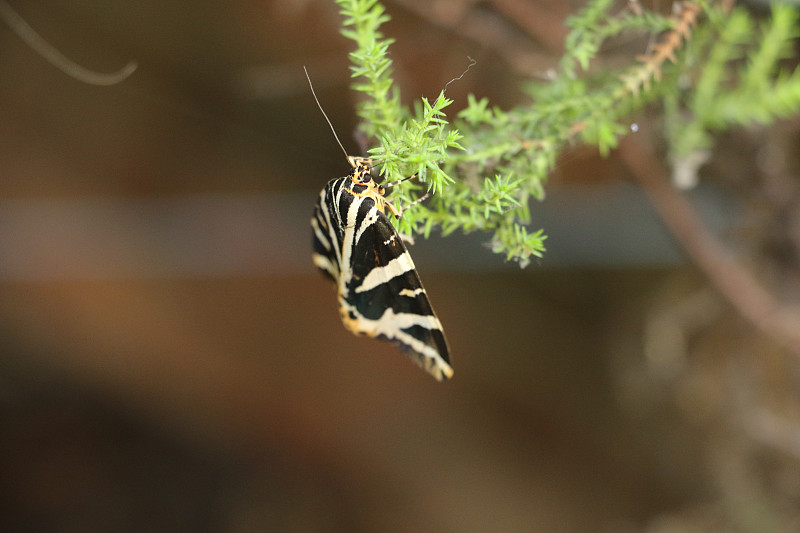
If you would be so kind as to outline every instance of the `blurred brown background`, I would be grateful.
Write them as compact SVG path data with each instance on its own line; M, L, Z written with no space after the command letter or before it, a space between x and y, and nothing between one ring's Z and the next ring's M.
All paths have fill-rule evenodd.
M347 56L351 44L338 34L339 16L332 1L118 2L53 0L11 3L33 28L66 56L95 71L111 72L133 59L140 67L127 81L110 87L86 86L52 67L7 28L0 25L0 481L0 528L4 531L337 531L570 532L799 531L800 522L800 424L797 361L742 320L681 255L616 156L602 161L592 149L568 152L552 177L546 203L534 207L534 224L550 234L547 256L522 270L488 251L486 235L435 237L410 249L450 339L455 379L437 384L386 344L353 337L340 326L333 289L311 268L309 219L318 190L348 168L308 90L301 66L307 65L320 99L349 151L358 152ZM571 2L387 1L394 67L406 101L435 94L474 57L478 63L462 80L448 86L453 115L472 92L505 107L524 102L517 84L555 67ZM780 212L751 180L763 146L794 153L798 123L789 121L765 131L731 134L721 141L708 181L690 196L703 219L784 297L797 297L797 255L781 215L794 214L792 202ZM609 56L641 53L649 35L609 50Z

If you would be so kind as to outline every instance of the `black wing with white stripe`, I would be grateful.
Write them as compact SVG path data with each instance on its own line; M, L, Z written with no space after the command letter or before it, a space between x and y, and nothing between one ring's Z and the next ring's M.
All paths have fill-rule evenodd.
M315 265L328 277L338 284L341 269L340 263L341 257L341 246L344 236L344 230L334 200L336 196L334 191L342 189L342 183L349 178L332 179L321 192L317 201L314 214L311 220L313 251L312 258Z
M313 231L314 263L328 277L337 283L341 318L345 326L355 333L391 341L415 362L438 380L444 380L452 377L452 369L449 363L449 352L441 325L432 308L413 262L400 237L384 212L383 190L357 165L348 177L331 180L321 193L311 222Z

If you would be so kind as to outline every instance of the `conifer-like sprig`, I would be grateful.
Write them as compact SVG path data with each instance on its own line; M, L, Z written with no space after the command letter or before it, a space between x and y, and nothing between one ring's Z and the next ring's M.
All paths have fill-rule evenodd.
M500 109L485 98L469 97L452 124L444 113L451 104L443 90L433 102L420 98L412 109L404 108L393 82L389 47L392 41L382 36L381 28L389 19L378 0L337 0L345 19L343 33L357 44L351 56L355 89L365 94L358 108L362 129L375 146L370 151L389 181L416 174L418 179L406 181L392 190L392 201L402 208L429 190L434 197L406 211L398 224L400 232L429 234L436 227L446 234L456 230L491 232L492 249L524 264L545 252L543 231L528 231L530 199L543 199L546 178L562 152L577 141L596 146L601 154L608 154L629 131L633 113L648 103L664 113L665 134L673 162L713 145L713 134L721 129L755 123L765 123L796 112L800 106L800 72L780 67L798 33L796 9L784 4L774 4L772 17L758 25L742 7L731 10L714 1L681 2L672 16L627 9L616 12L612 0L589 0L584 8L566 21L570 30L558 74L544 82L524 81L522 88L531 101L512 109ZM632 54L628 66L616 71L594 67L607 40L629 34L654 36L652 49Z

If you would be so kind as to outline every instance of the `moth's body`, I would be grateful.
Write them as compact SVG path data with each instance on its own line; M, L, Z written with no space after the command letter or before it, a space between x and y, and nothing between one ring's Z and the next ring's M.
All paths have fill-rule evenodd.
M449 352L441 325L432 308L409 253L386 213L387 208L397 217L398 213L384 197L384 188L374 182L370 173L371 167L366 159L350 158L353 168L347 176L331 180L321 192L311 222L313 233L313 260L316 266L337 284L340 313L344 326L354 333L391 341L414 361L438 380L450 379L453 372L449 362Z

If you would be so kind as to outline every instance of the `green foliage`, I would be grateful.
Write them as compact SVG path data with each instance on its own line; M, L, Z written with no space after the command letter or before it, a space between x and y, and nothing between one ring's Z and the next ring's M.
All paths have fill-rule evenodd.
M368 94L370 99L363 101L359 109L359 114L364 121L364 128L368 134L373 135L377 132L392 131L405 117L400 103L398 91L392 90L391 61L388 57L389 46L393 43L393 39L384 38L379 31L380 26L389 19L382 5L376 0L339 0L340 10L344 18L342 34L356 42L357 49L350 53L352 76L359 80L353 85L354 89Z
M655 13L644 11L639 14L626 11L615 17L610 11L614 4L613 0L596 0L588 3L587 7L576 15L568 18L566 25L571 30L566 39L565 46L565 53L560 63L563 72L568 78L577 76L576 67L580 67L584 71L588 69L590 61L596 57L603 43L608 39L622 34L626 32L650 32L657 33L669 29L673 26L669 20Z
M671 158L677 161L698 150L710 148L713 144L713 134L723 129L754 124L766 124L778 118L795 114L800 106L800 69L790 72L780 68L780 61L792 55L793 40L798 37L798 14L796 9L786 4L775 4L770 19L757 24L744 8L736 8L728 16L716 10L709 12L710 23L699 31L688 50L687 64L693 67L694 83L687 90L671 95L667 106L668 134ZM685 107L690 113L681 112Z
M384 38L379 29L389 18L378 0L337 0L345 19L343 33L357 44L351 55L355 89L365 94L358 108L363 130L376 144L370 152L390 182L416 173L419 179L407 181L391 190L391 199L399 208L412 202L428 189L435 196L407 211L397 225L400 232L428 234L438 226L445 235L457 230L492 232L492 249L524 264L545 252L543 231L528 231L530 200L544 198L544 183L562 151L577 141L596 146L603 155L609 153L629 130L627 123L632 113L646 104L659 103L664 114L665 133L674 159L711 146L713 131L753 123L765 123L796 112L800 106L800 71L781 70L779 62L789 56L798 30L796 9L777 4L770 19L757 25L743 8L728 14L714 4L683 2L683 11L669 18L647 11L636 13L625 9L614 14L612 0L589 0L585 8L567 20L570 31L560 64L561 73L544 83L526 83L522 88L532 101L507 111L491 105L488 99L470 96L452 124L444 112L452 103L443 90L433 103L421 98L410 110L401 105L399 91L394 87L388 50L392 40ZM631 59L629 66L618 71L592 68L604 43L623 34L653 35L661 32L649 53Z
M427 184L433 194L454 181L441 167L440 163L451 149L463 149L458 142L461 137L457 130L449 130L444 109L452 103L442 92L433 104L422 98L413 115L401 106L399 90L393 87L391 61L388 56L388 49L393 40L384 38L378 29L389 19L378 0L336 0L345 19L342 34L356 42L357 48L350 55L355 90L365 93L366 97L359 105L358 112L363 121L361 126L367 136L379 140L378 146L370 150L370 155L381 163L381 173L390 181L396 181L413 174ZM412 233L418 229L420 210L414 209L400 224L401 231ZM409 194L414 185L409 184L395 192L393 197L401 206L413 201Z
M452 100L447 99L442 91L432 106L426 99L422 99L422 110L418 109L415 115L420 118L412 118L404 122L399 129L386 131L379 135L380 145L370 151L370 155L382 162L384 174L392 177L403 176L402 169L407 169L410 165L412 173L417 175L421 180L427 182L433 194L455 181L439 167L438 162L447 158L447 151L451 148L464 149L457 141L462 137L457 130L449 130L443 109L451 104Z

